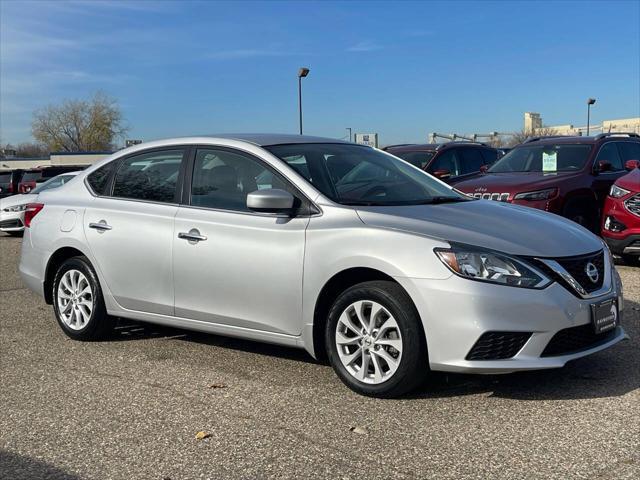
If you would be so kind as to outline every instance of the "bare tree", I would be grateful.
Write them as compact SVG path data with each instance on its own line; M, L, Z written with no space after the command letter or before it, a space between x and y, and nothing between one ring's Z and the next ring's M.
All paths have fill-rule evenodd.
M51 151L64 151L71 152L113 150L116 139L123 138L127 130L124 124L122 114L116 100L101 92L97 92L90 100L68 100L59 105L50 105L33 113L32 134L35 139L46 146Z
M523 128L521 131L515 132L511 135L507 143L507 146L512 147L520 144L524 142L527 138L535 136L547 136L558 135L558 131L552 128L545 126L532 130L527 130Z

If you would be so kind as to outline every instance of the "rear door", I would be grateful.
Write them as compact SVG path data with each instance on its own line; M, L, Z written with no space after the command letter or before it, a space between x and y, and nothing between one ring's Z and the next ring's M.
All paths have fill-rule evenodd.
M241 151L219 147L203 147L196 150L188 178L191 174L190 187L184 198L186 205L180 207L176 216L173 236L174 254L175 316L208 322L292 335L301 334L302 282L306 227L309 221L308 215L290 217L249 211L246 206L247 194L258 189L277 188L287 190L300 199L299 193L287 181L259 159Z
M89 246L100 270L117 302L126 309L158 314L173 315L172 245L174 220L180 196L186 148L174 147L144 152L112 162L89 176L88 181L98 194L84 213L84 226Z

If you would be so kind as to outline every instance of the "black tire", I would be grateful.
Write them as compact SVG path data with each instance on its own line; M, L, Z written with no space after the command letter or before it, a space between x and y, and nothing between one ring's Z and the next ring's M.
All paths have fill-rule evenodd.
M587 197L583 199L574 199L569 201L563 211L563 216L579 224L593 233L599 234L599 210L595 202Z
M418 313L411 299L401 286L391 281L368 281L351 287L338 296L329 313L325 336L328 358L339 378L352 390L363 395L384 398L393 398L407 394L420 385L426 378L429 372L428 355L425 336ZM379 384L369 384L356 379L344 366L339 356L336 344L336 329L340 316L350 305L359 300L369 300L377 302L389 311L396 321L402 337L402 354L398 368L389 379Z
M635 255L623 254L621 256L624 263L629 266L640 266L640 256Z
M115 325L115 319L107 314L102 293L97 276L88 259L83 256L76 256L68 259L60 265L54 278L52 296L55 315L59 325L67 336L75 340L90 341L100 340L109 336L112 332ZM73 269L77 270L83 273L91 287L93 300L92 312L88 321L84 327L78 330L74 330L65 324L61 317L57 293L59 285L65 273Z

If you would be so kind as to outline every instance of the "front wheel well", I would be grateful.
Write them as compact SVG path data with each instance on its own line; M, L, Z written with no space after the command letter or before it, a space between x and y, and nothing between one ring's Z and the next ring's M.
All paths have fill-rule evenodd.
M325 341L325 330L329 312L339 294L352 286L366 281L385 280L397 283L392 277L376 269L361 267L357 267L341 271L333 276L323 287L316 301L314 312L313 331L313 345L315 356L319 361L326 361L327 357Z
M44 296L47 304L53 304L53 281L60 265L70 258L85 255L81 251L72 247L63 247L53 253L48 262L45 273L44 286Z

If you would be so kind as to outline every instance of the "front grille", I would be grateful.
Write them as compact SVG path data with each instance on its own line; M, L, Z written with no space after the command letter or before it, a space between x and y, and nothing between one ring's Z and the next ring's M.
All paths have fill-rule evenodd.
M519 352L531 336L532 332L485 332L477 341L473 347L466 356L466 360L495 360L511 358Z
M556 260L580 285L587 293L591 293L601 288L603 284L605 274L604 269L604 250L600 252L583 256L557 259ZM587 273L587 267L590 263L595 265L598 273L597 280L594 282Z
M640 216L640 194L636 194L625 201L624 204L627 210L633 214Z
M592 323L561 330L554 335L542 353L542 357L556 356L574 353L591 348L608 341L616 335L615 329L601 334L596 334Z
M470 195L474 198L489 200L499 201L503 202L507 202L509 198L509 193L497 193L475 193Z
M12 220L7 220L0 222L0 228L18 228L23 226L22 222L18 219L10 219Z

